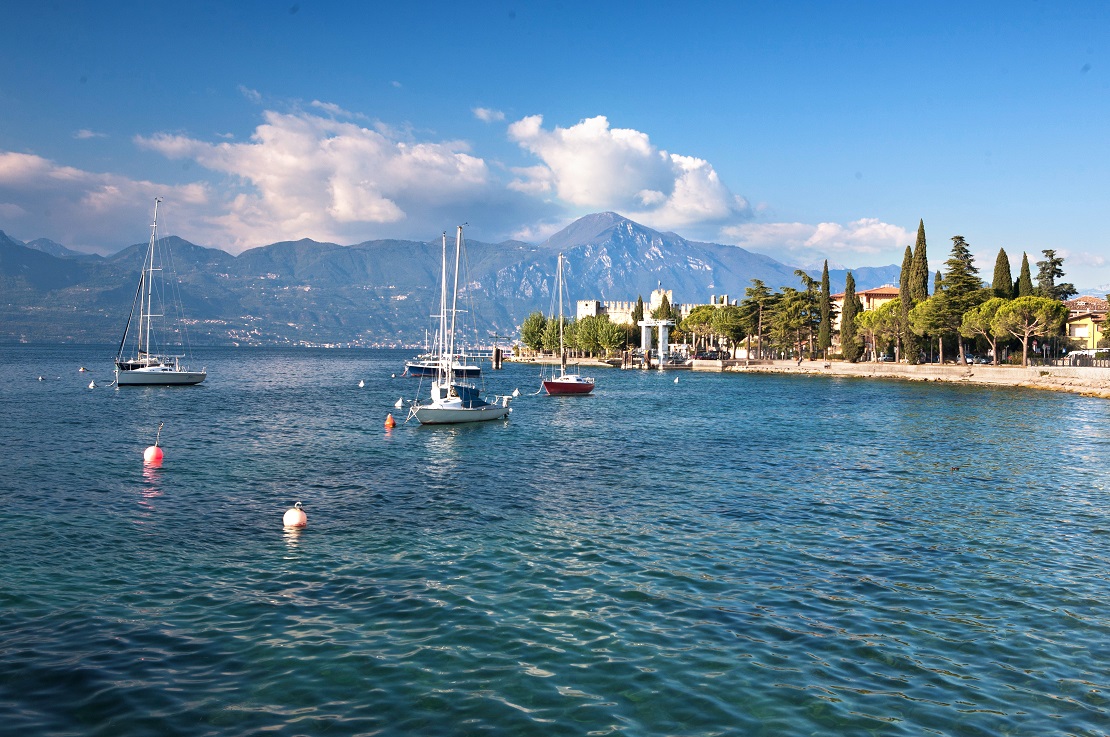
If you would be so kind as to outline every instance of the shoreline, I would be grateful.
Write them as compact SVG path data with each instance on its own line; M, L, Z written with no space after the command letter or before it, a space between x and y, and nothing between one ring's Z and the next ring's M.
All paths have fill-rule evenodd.
M735 360L695 361L685 366L667 366L665 371L684 370L735 373L751 373L811 375L972 384L986 386L1011 387L1072 393L1110 400L1110 368L1046 366L998 366L979 364L969 366L950 364L923 364L915 365L885 362L858 362L805 360L799 365L796 360L780 360L748 361ZM622 368L597 359L568 360L568 366L572 365L602 368ZM530 363L540 365L559 365L557 360L544 357L514 358L512 363Z
M842 361L803 360L800 365L794 361L767 361L757 364L704 367L694 366L694 370L712 370L742 373L765 373L876 378L909 381L929 381L996 386L1004 386L1073 393L1110 400L1110 369L1092 367L1022 366L907 364L876 362L849 363ZM718 365L726 362L711 362Z

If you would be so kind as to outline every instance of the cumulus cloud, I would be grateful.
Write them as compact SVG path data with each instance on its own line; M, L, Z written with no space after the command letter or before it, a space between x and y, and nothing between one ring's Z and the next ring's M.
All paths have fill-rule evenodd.
M473 113L476 118L486 123L502 121L505 120L505 115L503 112L486 108L478 107L473 109Z
M604 115L586 119L570 127L545 129L542 115L533 115L512 123L508 129L509 137L523 149L540 159L541 165L512 170L516 177L508 186L516 191L555 198L577 208L589 210L615 210L654 227L677 228L690 224L742 222L750 217L751 209L746 200L731 193L722 182L710 163L695 157L669 153L653 146L647 134L632 129L612 128Z
M817 224L791 223L748 223L723 227L720 235L725 241L752 250L774 253L779 260L792 260L798 262L808 262L822 258L859 261L878 256L893 256L897 259L889 263L899 263L905 246L913 242L915 235L902 227L886 223L874 218L864 218L845 224L826 222ZM789 254L790 259L783 259L784 254Z
M369 226L396 223L428 210L430 201L438 207L474 200L491 185L487 163L470 153L468 145L460 141L416 142L348 122L302 113L284 114L268 110L248 143L212 143L183 136L164 134L136 138L137 144L173 159L192 159L207 169L228 175L239 184L224 213L214 219L232 236L230 246L240 248L296 236L341 242L366 234Z
M117 174L90 172L63 165L35 155L0 151L0 211L6 231L27 239L47 237L79 250L105 252L104 244L113 244L111 250L142 241L148 225L153 198L160 195L173 202L181 223L189 223L204 212L208 202L208 190L204 184L166 185L144 180L134 180ZM203 242L203 229L171 232Z

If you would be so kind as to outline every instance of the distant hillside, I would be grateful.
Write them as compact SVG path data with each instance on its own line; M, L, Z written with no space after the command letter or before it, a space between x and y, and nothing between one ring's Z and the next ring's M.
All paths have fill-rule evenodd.
M442 244L399 240L370 241L348 246L302 239L255 248L234 256L222 250L200 247L173 236L168 238L188 317L197 322L189 329L193 342L201 344L253 344L346 343L388 345L421 343L437 308ZM558 253L564 253L571 299L634 300L660 286L672 290L676 303L705 303L715 294L739 300L756 277L774 289L800 285L792 267L735 246L689 241L673 233L661 233L609 212L585 216L537 246L513 240L497 244L468 242L460 281L469 342L487 342L490 333L512 335L530 311L549 311ZM85 256L43 238L26 245L0 232L0 285L6 298L0 302L0 340L114 342L122 331L147 245L134 244L106 258ZM898 281L897 266L853 270L859 290ZM830 272L833 291L843 288L844 270Z

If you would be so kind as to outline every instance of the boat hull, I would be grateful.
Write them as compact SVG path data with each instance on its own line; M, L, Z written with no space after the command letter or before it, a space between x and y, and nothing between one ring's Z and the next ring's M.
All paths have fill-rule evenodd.
M553 380L546 380L542 382L543 387L548 395L581 395L591 393L596 385L591 381L581 379L570 381L555 379Z
M497 404L487 404L479 407L464 407L460 405L453 405L443 406L429 405L414 408L413 414L422 425L457 424L487 421L507 418L511 411L510 407Z
M418 377L433 376L437 375L438 365L435 361L426 361L424 362L406 362L406 373L410 376ZM452 371L454 378L478 378L481 374L481 370L480 366L454 364Z
M116 370L116 383L120 386L186 385L196 385L206 380L206 372L202 371L198 372L177 370L167 367L157 367L132 370Z

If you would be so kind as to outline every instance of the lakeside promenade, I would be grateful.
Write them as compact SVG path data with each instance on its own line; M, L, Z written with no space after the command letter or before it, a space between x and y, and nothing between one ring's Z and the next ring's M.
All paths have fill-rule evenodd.
M726 361L695 360L682 367L666 366L667 371L678 369L713 372L764 373L835 376L1007 386L1052 391L1059 391L1110 399L1110 368L1057 366L1012 366L937 364L913 365L889 362L858 362L807 360L779 360L747 361L734 359ZM592 359L573 359L567 364L582 367L614 367L613 363ZM558 364L557 360L547 357L509 358L517 363Z
M694 362L694 370L737 372L844 376L848 377L893 379L913 381L926 381L1020 387L1042 390L1061 391L1110 399L1110 369L1090 367L1037 366L1030 367L981 365L927 364L914 365L886 362L808 361L782 360L755 362L744 366L742 361L716 362ZM698 366L703 363L714 366Z

